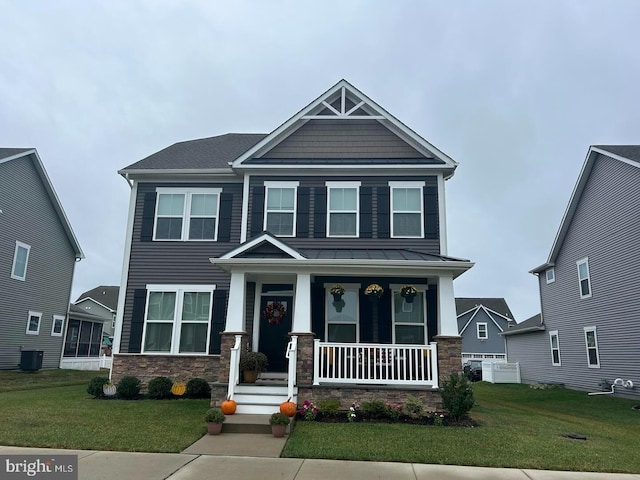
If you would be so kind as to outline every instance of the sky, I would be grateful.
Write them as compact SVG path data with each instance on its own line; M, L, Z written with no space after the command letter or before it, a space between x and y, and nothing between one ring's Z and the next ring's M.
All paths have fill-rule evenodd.
M476 266L454 281L456 297L504 297L519 322L539 312L538 282L529 270L545 262L590 144L640 144L640 28L640 1L409 1L405 0L233 1L110 0L102 1L0 0L0 147L36 147L87 258L77 264L71 300L98 285L120 284L130 188L116 171L176 142L228 133L269 133L343 77L460 165L446 185L448 255L474 260Z

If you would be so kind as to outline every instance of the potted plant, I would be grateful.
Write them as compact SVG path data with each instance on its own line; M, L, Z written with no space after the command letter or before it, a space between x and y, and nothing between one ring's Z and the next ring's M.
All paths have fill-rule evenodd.
M226 418L222 411L218 408L211 408L206 412L205 416L205 420L207 423L208 434L212 435L216 435L220 434L222 429L222 425Z
M407 303L412 303L417 293L417 292L416 288L412 285L405 285L401 287L400 291L400 295L404 298Z
M344 287L340 284L335 284L330 290L331 295L333 296L334 302L339 302L344 294L346 292L345 291Z
M271 415L269 422L272 429L272 433L274 437L283 437L286 432L286 429L289 423L289 417L283 413L277 412Z
M366 287L366 288L364 292L365 296L366 296L371 300L376 300L383 296L384 290L379 284L373 283Z
M244 352L241 356L239 365L240 369L243 373L243 378L245 383L255 383L260 372L266 371L268 363L268 360L265 354L260 352Z

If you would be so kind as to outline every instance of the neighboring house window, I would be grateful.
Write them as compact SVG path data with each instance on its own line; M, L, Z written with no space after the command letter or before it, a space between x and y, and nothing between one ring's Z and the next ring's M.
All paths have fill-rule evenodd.
M358 312L359 312L358 297L359 287L344 285L345 291L340 301L336 302L330 292L331 285L326 285L326 312L327 317L326 328L326 337L329 342L335 342L354 343L358 341L359 337Z
M396 288L392 287L393 309L393 341L397 344L416 344L425 345L426 332L424 292L419 290L411 303L408 303L400 294L400 285Z
M589 368L600 368L598 346L596 331L596 326L590 327L584 327L586 346L587 352L588 364Z
M99 322L83 321L70 319L68 325L66 336L63 357L99 357L100 351L102 340L102 336L103 324Z
M219 202L221 189L190 189L168 188L157 188L157 197L154 240L187 241L215 241L217 237Z
M16 241L16 245L14 253L13 265L12 269L11 278L23 281L25 280L26 276L27 267L30 250L30 246L20 242Z
M553 267L546 270L546 283L549 284L554 282L555 280L555 271Z
M424 233L423 190L424 182L388 182L391 189L391 236L395 238L424 238Z
M486 340L488 337L487 323L478 323L476 324L477 328L477 338L482 340Z
M552 365L557 366L561 365L560 353L559 340L558 331L549 331L550 340L550 344L552 360Z
M62 336L63 332L64 323L65 317L57 315L54 315L53 318L52 328L51 332L51 336Z
M577 261L578 277L579 281L580 293L580 298L586 298L591 297L590 274L589 270L588 257Z
M328 191L327 206L327 236L332 237L359 237L359 192L360 182L326 182L326 186Z
M41 312L37 312L29 311L26 332L26 334L35 335L39 335L40 326L41 322L42 314Z
M196 353L204 353L208 352L209 334L209 328L211 317L211 306L214 286L176 286L150 285L148 288L144 332L143 353L168 353L173 354Z
M291 237L295 236L296 208L296 193L299 182L265 182L266 194L266 201L264 223L264 229L277 236Z

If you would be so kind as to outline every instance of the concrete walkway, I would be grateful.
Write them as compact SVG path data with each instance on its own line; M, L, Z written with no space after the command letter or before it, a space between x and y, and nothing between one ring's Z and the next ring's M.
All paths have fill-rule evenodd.
M215 479L246 480L258 478L265 480L277 479L288 480L323 480L329 478L337 480L347 479L360 480L384 479L395 480L586 480L640 480L640 474L613 474L489 468L460 466L326 460L248 457L217 455L133 453L45 449L0 446L0 455L20 454L25 455L47 455L64 454L78 455L79 480L107 480L120 479L143 480L178 480Z

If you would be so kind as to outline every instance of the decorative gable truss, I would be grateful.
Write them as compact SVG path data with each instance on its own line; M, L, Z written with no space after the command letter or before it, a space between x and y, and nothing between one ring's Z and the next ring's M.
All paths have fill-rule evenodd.
M475 310L467 322L462 328L459 333L463 335L468 326L472 324L476 316L480 310L483 310L499 330L500 332L504 332L504 330L497 319L502 319L509 323L513 320L482 305L479 305L473 309L472 309L458 315L458 319L474 310Z

